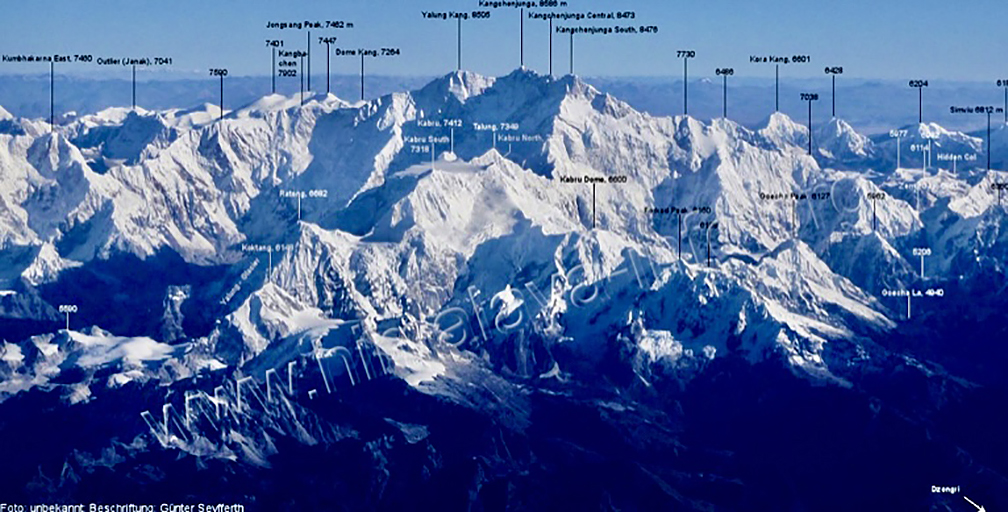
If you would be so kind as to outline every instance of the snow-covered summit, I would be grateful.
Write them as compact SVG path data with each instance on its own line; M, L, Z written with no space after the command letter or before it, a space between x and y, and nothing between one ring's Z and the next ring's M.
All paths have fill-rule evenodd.
M820 128L814 141L814 145L821 157L831 162L840 163L859 163L874 157L875 149L874 144L870 138L857 132L849 123L839 118L832 118L828 123Z

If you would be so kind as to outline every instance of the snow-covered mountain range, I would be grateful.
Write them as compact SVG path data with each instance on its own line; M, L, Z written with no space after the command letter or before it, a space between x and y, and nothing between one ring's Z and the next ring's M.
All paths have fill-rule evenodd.
M946 346L957 330L998 328L1006 270L1004 171L986 169L986 140L931 124L907 127L898 137L862 135L840 118L813 130L810 155L808 127L776 112L755 128L724 119L652 117L570 75L556 79L521 69L497 78L456 71L413 91L355 103L329 95L267 96L245 107L223 112L215 105L163 111L116 109L60 121L57 126L0 112L0 282L0 407L29 409L34 397L54 397L64 408L105 407L104 396L142 396L127 429L75 456L76 472L131 464L159 450L260 468L275 464L285 437L307 446L336 444L353 435L313 408L312 401L386 378L404 390L485 414L508 433L537 431L527 402L542 393L579 399L617 392L599 407L623 420L651 409L674 415L675 407L657 398L668 389L703 389L727 365L741 364L744 372L781 372L799 383L876 399L957 443L960 432L941 423L942 405L980 389L1004 387L988 348L975 347L974 357L991 363L972 372L973 359ZM894 373L910 371L940 388L921 404L913 391L887 392L878 386ZM670 503L732 508L693 483L683 486L657 486ZM427 443L433 425L414 420L387 420L408 445ZM1008 158L1007 126L998 126L991 137L992 163ZM223 411L247 407L251 396L265 404L260 420ZM995 460L986 481L1005 487L1005 469ZM65 484L34 479L35 488L55 493Z

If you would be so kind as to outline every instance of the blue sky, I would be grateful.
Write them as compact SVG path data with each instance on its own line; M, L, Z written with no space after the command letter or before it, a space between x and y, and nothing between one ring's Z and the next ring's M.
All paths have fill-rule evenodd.
M575 72L584 75L629 76L679 76L683 67L674 50L695 49L698 57L690 63L691 76L711 76L715 67L732 66L740 76L773 76L773 65L749 64L749 55L811 54L812 63L782 69L781 76L818 77L826 65L843 66L847 76L889 79L973 80L984 81L1008 77L1008 37L1003 24L1008 20L1008 1L884 1L854 0L831 2L776 0L758 2L638 0L616 2L569 0L568 11L634 10L638 18L624 24L660 26L658 35L575 36ZM312 36L336 35L342 47L399 47L402 56L368 61L368 73L430 76L455 69L455 22L422 19L422 9L477 11L477 0L233 1L215 0L56 0L4 2L4 27L0 34L0 54L88 53L97 56L172 56L174 72L206 73L208 67L227 67L232 75L269 75L270 54L263 41L268 38L282 38L289 49L305 46L306 33L265 29L267 20L335 19L354 22L353 30L314 32ZM463 26L463 67L485 74L502 75L519 65L519 14L515 8L499 8L489 20L467 20ZM547 23L525 20L525 65L540 72L547 71ZM568 37L559 35L554 41L554 72L567 73ZM61 73L113 75L123 70L70 64L61 66ZM338 74L357 73L359 60L333 57L332 72ZM44 72L42 65L0 64L0 74ZM323 46L313 46L313 74L319 74L325 65Z

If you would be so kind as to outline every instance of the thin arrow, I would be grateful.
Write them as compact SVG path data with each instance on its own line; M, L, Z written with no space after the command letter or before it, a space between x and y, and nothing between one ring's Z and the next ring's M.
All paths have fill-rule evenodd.
M964 499L972 505L979 511L977 512L986 512L984 507L979 505L964 495Z
M593 181L592 185L593 213L593 229L597 228L596 227L596 215L595 211L596 197L595 199L596 185Z

